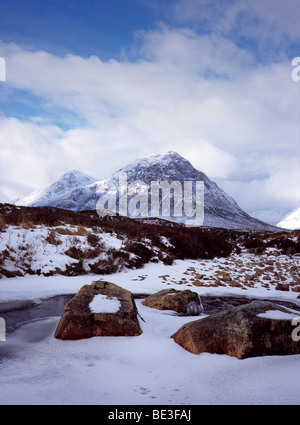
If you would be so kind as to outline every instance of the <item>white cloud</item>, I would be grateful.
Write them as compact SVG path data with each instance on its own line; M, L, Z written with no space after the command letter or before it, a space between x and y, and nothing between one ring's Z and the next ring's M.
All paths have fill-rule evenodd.
M5 194L7 193L14 198L18 196L16 189L17 185L21 186L23 190L32 188L41 187L49 182L49 179L53 178L53 172L51 172L62 160L59 154L60 150L59 142L62 134L61 130L53 126L44 127L40 127L27 122L21 122L14 118L0 118L1 155L0 159L1 179L1 191ZM4 198L3 201L9 201L11 198Z
M198 140L190 141L185 139L183 144L192 148L183 149L178 146L177 151L187 158L194 166L196 168L202 171L213 179L225 179L237 170L237 161L235 157L227 152L222 150L215 146L204 141Z
M273 200L283 202L288 202L292 199L296 201L299 206L300 204L300 162L299 158L289 158L288 160L284 160L280 162L265 183L265 190Z
M252 64L253 60L252 55L245 50L238 47L231 41L211 33L200 36L194 31L188 28L174 28L164 25L160 25L159 29L151 31L140 31L135 34L142 44L141 51L147 59L163 64L166 66L172 64L178 67L195 72L201 75L222 75L227 74L229 77L234 76L242 69Z
M227 36L235 32L250 39L258 40L262 45L266 41L272 41L276 46L286 41L286 38L293 41L299 39L299 28L300 10L298 0L287 0L283 1L279 0L232 0L228 1L208 0L179 0L172 6L174 14L179 22L184 23L198 23L200 29L203 25L206 31L211 30L219 32Z
M291 210L300 204L300 193L299 189L300 185L300 162L299 158L290 158L286 160L279 157L263 158L262 161L257 163L258 166L264 164L266 175L263 177L243 182L231 180L220 180L221 186L238 201L241 207L250 212L263 209L274 208Z

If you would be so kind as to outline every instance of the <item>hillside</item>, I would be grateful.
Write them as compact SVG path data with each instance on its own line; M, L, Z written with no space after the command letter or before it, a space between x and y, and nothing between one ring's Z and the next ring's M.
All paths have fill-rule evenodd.
M297 208L288 214L284 219L280 221L277 225L282 228L294 230L296 229L300 229L300 208Z
M212 228L189 228L181 224L158 219L131 219L127 217L99 217L95 211L87 211L77 212L49 207L18 207L7 204L0 204L0 275L6 277L22 276L27 274L49 276L59 274L69 276L92 274L100 275L112 273L126 269L139 268L150 262L160 262L171 266L175 260L192 259L211 259L238 254L245 250L259 255L273 248L281 255L292 255L300 251L299 232L254 232Z

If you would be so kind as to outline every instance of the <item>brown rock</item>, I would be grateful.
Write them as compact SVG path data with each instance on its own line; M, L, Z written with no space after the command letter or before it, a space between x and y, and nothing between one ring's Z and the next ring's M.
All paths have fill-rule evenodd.
M235 281L231 281L230 283L229 281L229 285L232 287L243 288L243 285Z
M300 286L297 286L293 288L292 291L295 292L300 292Z
M226 287L226 284L220 281L221 280L216 280L215 283L214 287L215 286L220 287L218 286Z
M272 266L268 266L266 267L265 267L263 271L261 270L260 272L262 273L264 270L264 272L268 271L269 272L274 272L274 267Z
M137 308L131 292L111 283L103 281L96 281L89 285L83 286L77 294L66 305L62 316L55 333L55 338L65 340L74 340L88 338L96 336L139 336L142 332L139 325ZM92 313L89 306L95 295L104 295L108 298L117 298L120 303L120 308L118 312L114 313Z
M271 310L279 310L289 314L290 311L271 302L255 301L250 303L208 316L203 319L187 323L172 336L174 341L190 352L196 354L206 352L220 354L225 354L242 359L249 357L263 356L268 355L279 355L300 354L300 343L292 340L292 334L294 327L291 320L281 320L259 317L258 314Z
M145 306L153 308L160 310L170 310L175 311L179 313L193 316L201 314L203 310L202 306L201 301L197 293L190 290L179 291L174 289L169 289L163 290L155 294L149 296L142 302Z
M276 290L285 291L289 291L290 289L290 288L289 284L280 284L279 282L275 288Z
M226 273L223 273L221 276L221 280L225 282L227 282L227 283L232 281L232 279L230 275Z
M200 280L206 277L205 276L204 274L197 274L193 277L197 280Z
M198 280L194 280L193 282L192 280L192 284L195 286L202 287L203 286L203 282L202 282Z
M265 264L266 262L266 265L268 265L272 266L274 264L274 260L266 260Z

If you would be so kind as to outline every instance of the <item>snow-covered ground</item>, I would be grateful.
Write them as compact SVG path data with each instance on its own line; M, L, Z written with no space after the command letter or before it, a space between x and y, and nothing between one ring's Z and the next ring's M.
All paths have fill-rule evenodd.
M80 341L61 341L53 338L60 317L51 317L26 324L7 336L6 342L0 342L0 404L88 404L111 405L156 405L243 404L300 404L299 389L300 355L263 357L240 360L224 355L201 354L194 355L184 350L169 337L184 324L199 317L183 317L171 312L151 309L142 305L142 299L136 299L137 307L145 322L140 321L143 334L137 337L94 338ZM176 261L173 266L149 263L142 270L126 270L120 273L100 277L131 291L135 294L149 294L165 288L192 289L202 295L239 295L292 301L300 304L296 292L275 291L275 286L263 287L259 282L250 287L233 287L229 283L224 286L191 286L193 280L199 278L198 274L213 274L227 259L200 261ZM100 278L92 275L75 277L53 276L48 278L36 276L0 280L0 302L19 300L39 300L61 294L75 293L84 285Z
M101 259L108 259L109 250L114 249L120 250L124 241L118 238L113 234L109 233L94 233L93 229L77 226L65 225L52 229L46 226L34 226L27 228L20 226L8 226L5 231L0 233L0 253L6 253L6 257L4 264L6 269L13 272L18 270L24 273L28 267L35 273L38 269L41 274L48 273L52 273L58 269L64 270L67 265L77 264L78 259L72 258L72 253L68 256L66 252L74 250L87 251L92 248L87 239L88 234L96 236L103 248L97 252L90 258L86 259L86 263L92 264ZM86 265L87 272L91 270Z

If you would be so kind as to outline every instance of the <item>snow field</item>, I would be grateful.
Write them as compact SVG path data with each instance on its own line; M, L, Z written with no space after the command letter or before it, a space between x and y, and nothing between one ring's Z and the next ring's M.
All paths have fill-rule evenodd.
M137 337L94 338L80 341L56 341L53 336L60 317L52 317L27 324L8 336L6 343L0 343L0 371L1 377L0 404L54 404L145 405L242 404L299 404L299 386L300 356L277 356L239 360L226 356L206 354L193 355L176 344L170 337L175 332L185 323L200 318L178 316L173 312L154 310L142 305L142 299L136 299L137 307L145 322L139 321L144 334ZM0 301L6 300L45 298L64 293L75 293L85 284L98 280L98 276L69 277L55 276L49 278L33 276L22 278L0 280L1 290ZM186 270L197 265L196 261L176 261L173 267L157 264L148 264L142 270L129 270L102 278L117 284L137 294L150 293L169 287L180 288L174 284L168 285L170 281L181 280ZM198 294L257 296L295 301L297 293L276 291L264 288L250 288L246 291L240 288L224 287L192 287ZM169 275L169 281L163 283L162 276ZM191 288L185 283L180 289Z
M52 337L59 319L52 318L28 325L16 332L8 344L14 344L13 358L0 364L1 376L0 404L97 404L101 405L160 404L172 405L209 404L299 404L299 384L300 356L255 358L241 361L231 357L206 354L196 356L187 352L177 345L169 336L191 318L181 318L145 308L138 302L139 312L147 323L141 323L144 332L140 337L122 338L96 338L79 341L58 341Z

